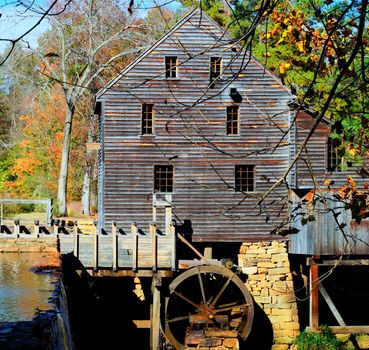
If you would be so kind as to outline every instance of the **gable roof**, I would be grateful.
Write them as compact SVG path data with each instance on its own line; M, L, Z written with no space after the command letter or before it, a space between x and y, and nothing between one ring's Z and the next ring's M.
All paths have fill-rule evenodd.
M242 45L235 39L230 36L224 29L209 16L199 8L195 8L186 15L171 29L166 33L154 44L141 54L135 59L114 78L98 91L96 95L96 100L99 100L99 98L127 73L139 63L153 51L163 42L180 28L194 16L198 14L203 17L210 21L213 26L217 28L228 41L233 44L240 49L244 49ZM259 66L279 83L288 93L292 94L289 88L285 86L277 76L262 64L254 57L250 55L254 62Z

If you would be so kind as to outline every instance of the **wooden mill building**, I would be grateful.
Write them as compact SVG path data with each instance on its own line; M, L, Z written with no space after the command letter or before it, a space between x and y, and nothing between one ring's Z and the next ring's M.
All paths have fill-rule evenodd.
M193 241L234 241L271 239L270 232L286 219L287 211L284 202L287 193L285 185L278 187L259 205L263 195L278 178L283 176L291 157L288 146L290 142L289 127L295 113L287 105L294 98L277 78L246 52L205 14L195 10L189 14L147 51L135 60L119 75L98 93L97 98L101 107L101 158L99 222L103 228L115 220L122 227L128 227L133 221L145 231L153 220L153 206L166 200L171 204L176 226L192 233ZM163 223L163 213L158 207L155 221L159 228Z
M200 10L194 10L177 23L172 29L130 64L98 93L96 109L100 116L99 229L110 235L113 222L123 235L130 233L133 222L142 236L149 235L152 222L159 236L166 236L171 225L192 243L221 248L217 259L228 258L227 243L264 245L287 240L289 254L300 262L308 259L313 266L336 264L338 254L364 259L369 253L368 220L358 221L331 190L346 183L348 175L352 175L358 187L363 188L364 179L356 173L358 168L349 163L341 169L334 142L330 138L330 126L327 120L320 122L297 162L290 166L316 120L315 114L298 106L296 98L280 80L226 33L221 27ZM310 313L310 326L318 326L317 313L318 288L314 290ZM318 269L314 266L311 282L319 277ZM342 320L337 317L341 331L348 329ZM331 180L328 188L326 179Z

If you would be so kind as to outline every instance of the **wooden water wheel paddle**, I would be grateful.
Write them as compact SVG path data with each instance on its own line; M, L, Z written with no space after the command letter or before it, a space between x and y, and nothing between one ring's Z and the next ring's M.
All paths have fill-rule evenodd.
M214 265L201 265L189 269L182 273L171 282L169 286L169 297L166 305L164 333L168 341L178 350L184 349L186 332L187 328L194 324L198 326L209 328L236 328L240 337L245 340L250 332L253 320L254 312L253 300L251 295L240 278L232 271L222 266Z

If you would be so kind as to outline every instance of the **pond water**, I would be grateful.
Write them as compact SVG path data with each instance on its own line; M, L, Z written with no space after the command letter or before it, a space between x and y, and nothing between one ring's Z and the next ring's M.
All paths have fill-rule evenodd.
M8 322L27 321L32 320L36 310L48 310L52 308L47 299L52 296L54 278L47 274L37 274L29 270L38 259L37 254L31 253L0 253L0 322Z

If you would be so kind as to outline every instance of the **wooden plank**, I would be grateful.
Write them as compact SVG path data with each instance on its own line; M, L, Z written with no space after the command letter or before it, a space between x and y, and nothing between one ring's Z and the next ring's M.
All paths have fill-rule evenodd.
M335 335L336 334L369 334L369 326L367 325L353 325L351 326L343 326L345 327L339 326L329 326L329 327ZM318 329L316 328L306 327L307 332L308 331L317 331Z
M120 269L116 272L112 271L112 269L100 269L97 271L95 271L91 268L81 270L77 270L78 273L88 272L91 276L96 277L136 277L134 276L141 277L153 277L153 275L155 275L163 277L172 277L174 273L170 270L158 270L157 272L153 272L151 269L145 270L139 270L136 272L132 270L122 269Z
M132 263L132 269L133 271L137 271L138 263L137 259L138 255L137 252L138 246L137 248L138 242L138 232L137 225L133 224L131 226L131 231L133 247L132 248L133 252Z
M318 265L314 264L313 263L310 267L310 281L309 286L310 292L309 315L309 326L312 328L318 328L319 326L319 290L318 286L319 282L319 269Z
M117 245L118 241L117 240L117 227L116 222L113 222L112 225L112 263L113 271L117 271L118 267L118 259L117 252L118 254Z
M333 302L322 283L319 283L319 290L323 297L327 303L328 306L332 312L337 321L341 327L345 327L346 325L338 310L334 304Z
M159 287L161 286L161 278L156 275L155 274L152 283L152 303L150 311L150 318L151 322L150 329L150 350L158 350L160 343L160 304L161 306L160 300L161 300Z
M152 241L151 247L152 251L152 267L153 271L157 271L157 239L156 224L152 223L154 224L150 224L150 233Z
M94 271L96 271L98 270L98 266L99 262L98 259L99 245L98 247L99 236L97 233L97 229L96 225L94 225L93 238L93 267Z
M171 267L172 271L175 271L176 269L176 242L177 244L176 236L177 238L174 225L171 224L169 227L169 236L171 240Z

